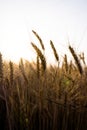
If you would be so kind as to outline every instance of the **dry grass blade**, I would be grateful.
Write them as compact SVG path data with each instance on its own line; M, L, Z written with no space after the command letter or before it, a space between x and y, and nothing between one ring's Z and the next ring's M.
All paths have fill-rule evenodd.
M42 40L38 34L33 30L32 31L38 39L43 50L45 50L45 48Z
M44 56L39 48L33 43L31 43L37 54L40 58L41 62L42 68L45 72L46 69L46 61Z
M56 50L54 45L52 41L50 39L50 44L54 53L54 55L57 61L59 61L59 57Z
M78 57L73 48L69 45L69 49L74 59L78 69L80 74L83 74L83 70L79 59L78 58Z

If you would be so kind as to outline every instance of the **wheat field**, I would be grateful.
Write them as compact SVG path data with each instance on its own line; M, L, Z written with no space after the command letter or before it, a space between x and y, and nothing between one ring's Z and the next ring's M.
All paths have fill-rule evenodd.
M7 62L3 60L3 56L0 52L0 108L0 129L3 130L87 130L87 93L86 95L87 89L87 68L86 66L84 53L80 55L77 54L74 49L70 44L68 48L73 59L74 60L68 61L68 56L65 54L63 57L62 65L60 65L60 57L57 50L56 49L55 45L51 39L49 43L51 48L53 52L54 57L57 63L57 65L56 66L52 65L47 66L47 62L45 54L45 47L43 42L39 35L33 29L32 31L36 38L37 37L38 42L40 43L41 49L37 46L36 45L35 43L31 42L31 45L36 52L36 59L37 60L32 63L28 61L24 61L23 59L20 59L19 65L17 65L11 61Z

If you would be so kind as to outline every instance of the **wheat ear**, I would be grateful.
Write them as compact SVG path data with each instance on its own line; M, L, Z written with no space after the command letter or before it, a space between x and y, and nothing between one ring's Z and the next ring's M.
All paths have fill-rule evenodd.
M10 68L10 84L13 85L14 74L12 73L14 73L13 64L10 60L9 64Z
M50 39L50 44L54 54L56 60L59 61L59 57L56 50L54 45L52 41Z
M79 59L74 49L69 45L69 49L74 59L78 69L80 74L83 74L83 70Z
M25 73L23 60L21 57L19 65L19 69L20 69L23 76L26 83L28 84L28 80L26 74Z
M33 29L32 31L39 41L41 46L44 51L45 49L45 48L42 40L38 34L37 35L37 31L36 33Z
M38 57L40 58L43 71L47 70L46 69L46 61L45 57L42 53L40 49L33 43L31 41L31 44L35 50L37 54Z
M65 54L64 58L65 68L66 72L68 72L68 66L67 55Z

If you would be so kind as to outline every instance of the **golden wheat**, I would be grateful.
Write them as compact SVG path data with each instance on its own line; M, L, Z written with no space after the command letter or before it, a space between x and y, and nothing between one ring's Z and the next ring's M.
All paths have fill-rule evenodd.
M37 31L36 33L33 29L32 31L35 35L39 41L41 46L44 51L45 49L45 48L42 40L38 34L37 35Z
M80 74L83 74L83 69L81 65L80 61L74 49L69 45L69 49L74 59L78 69Z
M59 61L59 57L56 50L54 45L52 41L50 39L50 44L54 54L56 60Z
M66 73L68 70L68 66L67 55L65 54L64 58L65 68Z
M9 64L10 68L10 84L13 85L14 78L14 74L12 73L14 73L13 64L10 60Z
M42 53L40 49L33 43L31 43L36 52L39 57L41 61L42 69L44 72L46 69L46 61L45 57Z
M22 58L21 59L19 65L19 69L20 69L23 76L26 83L28 84L28 80L26 74L25 73L24 66Z

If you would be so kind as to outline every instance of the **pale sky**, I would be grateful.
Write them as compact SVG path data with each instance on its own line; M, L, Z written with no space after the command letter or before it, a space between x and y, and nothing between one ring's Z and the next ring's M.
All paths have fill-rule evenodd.
M54 56L51 53L52 51L50 47L49 41L52 40L61 58L66 52L69 56L68 47L68 40L78 53L84 51L85 53L86 58L87 56L87 50L86 52L87 46L87 0L13 0L0 0L0 51L6 59L10 59L17 62L18 61L20 57L22 57L29 60L35 59L35 54L34 50L29 42L34 41L38 46L38 42L36 39L35 41L35 37L32 33L32 29L36 31L41 37L45 45L46 51L46 56L48 60L48 62L54 62L55 60Z

